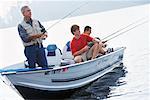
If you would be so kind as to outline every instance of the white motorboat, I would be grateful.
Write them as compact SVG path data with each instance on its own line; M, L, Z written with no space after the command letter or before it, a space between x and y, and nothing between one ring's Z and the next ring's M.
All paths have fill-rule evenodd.
M105 74L109 72L117 66L114 65L119 64L122 62L125 47L121 47L119 48L114 49L114 51L102 56L95 58L97 59L89 60L84 62L71 64L64 64L64 61L62 64L55 66L47 68L43 68L39 67L33 69L24 67L24 63L14 64L16 65L9 66L1 70L0 71L1 75L11 82L11 86L15 87L18 92L26 99L33 98L42 98L46 96L51 96L48 94L55 94L55 93L64 91L67 92L70 90L72 90L77 89L90 83L99 78Z

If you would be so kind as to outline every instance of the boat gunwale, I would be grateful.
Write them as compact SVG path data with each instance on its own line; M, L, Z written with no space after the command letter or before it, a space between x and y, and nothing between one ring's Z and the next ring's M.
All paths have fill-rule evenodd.
M6 69L6 73L4 70L4 72L0 72L1 75L5 75L16 74L28 74L26 73L30 74L35 73L40 73L53 71L67 68L78 66L88 63L98 60L110 55L115 53L124 49L126 49L126 47L121 47L119 48L113 52L107 54L102 56L95 59L89 60L84 62L78 63L73 64L64 66L56 66L53 68L46 68L36 69L38 68L31 69L29 68L23 71L17 71L17 68L15 72L15 70L13 71L7 71ZM25 69L24 67L23 69Z

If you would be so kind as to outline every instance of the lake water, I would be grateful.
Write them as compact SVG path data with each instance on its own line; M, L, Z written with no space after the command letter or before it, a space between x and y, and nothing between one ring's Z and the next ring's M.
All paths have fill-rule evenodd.
M124 57L124 62L123 60L124 67L122 68L118 68L100 78L96 81L86 87L82 88L80 89L82 90L77 91L70 97L68 98L73 99L79 100L86 99L100 99L115 100L149 100L150 98L150 87L149 83L150 83L149 77L150 73L150 69L149 71L150 66L149 61L150 63L149 55L150 57L150 50L146 47L150 44L148 42L144 41L137 41L137 48L136 51L132 51L132 49L132 48L128 48L128 45L126 45L127 49L125 52ZM0 80L0 90L2 93L2 95L0 95L4 97L0 97L1 100L9 100L6 98L14 98L14 99L11 100L16 100L15 98L13 97L15 96L20 99L17 99L18 100L21 100L12 90ZM138 46L138 42L142 42L143 45ZM139 38L140 40L140 36L135 38ZM132 41L131 43L132 45L136 45L136 44L132 44ZM129 35L128 35L129 37L131 36ZM144 37L147 38L147 36ZM130 49L131 49L131 50L127 50ZM6 97L9 96L11 97Z
M117 44L121 46L125 46L126 48L124 55L123 63L123 67L119 67L113 70L112 72L108 73L89 85L85 87L84 87L79 90L75 92L67 98L64 99L68 100L72 99L79 100L84 100L82 99L88 100L86 99L93 100L102 100L100 99L109 100L150 100L150 40L150 36L149 23L146 23L130 31L125 34L118 37L108 42L109 45L112 46ZM13 91L10 87L5 84L0 80L0 100L23 100L23 98L21 97Z

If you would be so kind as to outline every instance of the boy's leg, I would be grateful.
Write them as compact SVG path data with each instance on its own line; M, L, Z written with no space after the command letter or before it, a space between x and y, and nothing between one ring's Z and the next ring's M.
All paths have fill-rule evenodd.
M99 43L95 43L92 47L91 50L92 48L93 53L92 54L92 58L90 59L95 59L98 54L99 54L99 50L100 48Z
M81 55L74 57L74 59L75 63L79 63L82 62L82 56Z
M106 51L105 51L103 47L103 43L101 42L99 42L99 53L104 54L105 54Z
M97 43L95 43L90 49L87 53L87 59L92 59L96 58L96 57L99 53L99 44Z

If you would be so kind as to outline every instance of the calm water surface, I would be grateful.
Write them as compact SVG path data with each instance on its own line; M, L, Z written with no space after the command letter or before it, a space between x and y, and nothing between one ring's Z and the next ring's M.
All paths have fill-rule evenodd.
M74 92L73 94L66 98L61 98L64 99L68 100L71 99L80 100L87 99L92 100L90 99L99 100L103 99L112 100L117 100L115 99L122 100L149 100L150 88L149 81L150 83L149 76L150 73L149 68L149 59L150 53L148 45L148 39L145 38L145 41L141 41L143 45L142 44L142 48L138 46L136 47L138 48L128 46L128 44L126 45L127 49L125 51L123 63L123 65L116 68L111 72L108 73L89 85L80 89L80 90ZM0 85L3 86L1 89L8 89L8 86L6 86L0 79ZM9 91L7 90L8 91L2 90L4 91L3 94L7 96L7 92L9 94ZM139 36L135 38L142 38L139 34ZM13 92L10 88L10 93L14 93ZM131 36L129 35L125 38L129 38ZM128 43L130 44L135 45L137 44L132 43ZM6 100L5 98L1 97L3 98L0 100ZM142 37L146 37L148 34L148 33L144 36ZM11 96L13 97L13 95L10 95Z
M113 71L106 74L94 82L76 91L71 95L70 95L66 98L61 98L67 100L73 99L78 100L84 100L82 99L89 100L102 100L100 99L107 100L150 100L150 49L150 43L149 38L150 40L150 34L149 30L148 23L147 23L137 28L132 30L126 34L125 34L114 39L107 43L113 45L117 44L118 45L127 47L124 54L123 65L119 66L113 70ZM16 94L16 93L0 80L0 100L10 100L23 100L20 96Z

